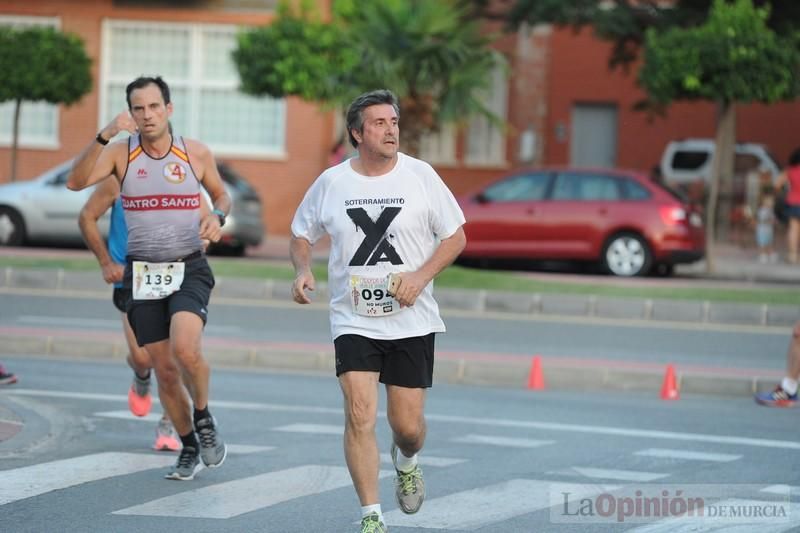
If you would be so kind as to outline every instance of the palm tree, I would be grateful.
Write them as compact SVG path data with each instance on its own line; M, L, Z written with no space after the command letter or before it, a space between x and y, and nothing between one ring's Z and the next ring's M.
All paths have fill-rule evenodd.
M285 4L280 8L278 18L269 26L248 31L240 36L239 47L234 53L245 93L278 97L296 95L308 100L344 106L356 95L368 90L387 87L399 96L401 108L401 143L405 152L417 155L423 134L436 131L441 124L462 119L477 112L492 116L481 100L482 91L487 91L492 72L498 63L495 53L490 47L491 39L456 0L383 0L379 2L357 2L353 0L335 0L333 4L331 22L325 22L306 7L295 10Z

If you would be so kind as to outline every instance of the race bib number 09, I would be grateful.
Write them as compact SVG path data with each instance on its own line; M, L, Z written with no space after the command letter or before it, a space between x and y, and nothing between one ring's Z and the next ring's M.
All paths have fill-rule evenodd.
M133 271L133 300L156 300L165 298L180 289L184 276L185 264L181 262L165 263L154 263L139 261L134 261L132 265Z
M393 314L400 310L400 303L390 295L388 291L389 287L389 281L388 277L374 278L352 275L351 278L351 300L353 311L357 314L364 316L374 317L385 316Z

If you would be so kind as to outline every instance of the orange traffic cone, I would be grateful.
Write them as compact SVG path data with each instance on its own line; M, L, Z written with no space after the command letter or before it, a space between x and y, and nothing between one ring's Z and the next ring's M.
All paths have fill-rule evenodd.
M530 390L544 390L545 388L544 376L541 367L541 357L537 355L533 357L533 358L529 375L527 388Z
M661 392L661 400L675 400L679 399L679 391L676 382L675 370L672 364L667 366Z

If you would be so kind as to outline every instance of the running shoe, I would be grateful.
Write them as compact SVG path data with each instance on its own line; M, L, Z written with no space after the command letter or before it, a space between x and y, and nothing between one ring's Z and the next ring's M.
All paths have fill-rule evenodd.
M755 394L755 400L758 404L771 407L793 407L797 406L798 398L798 393L790 394L783 389L781 385L778 385L774 391Z
M227 454L227 446L221 438L218 433L215 419L211 416L195 421L195 429L200 445L200 455L205 466L212 468L221 466L225 459Z
M400 453L398 448L393 442L391 450L391 456L397 475L394 479L395 491L395 495L399 506L402 512L406 514L412 514L417 512L420 508L424 500L425 494L425 487L421 469L418 464L410 472L402 472L397 467L397 454Z
M182 449L176 463L172 468L165 476L166 479L175 480L192 480L197 472L203 468L198 455L197 449L188 445Z
M179 451L182 446L180 439L170 420L166 418L162 418L159 422L156 429L156 439L153 448L158 451Z
M140 378L134 371L134 379L128 393L128 402L131 413L139 417L143 417L148 415L151 409L152 403L152 397L150 393L151 383L150 375L146 378Z
M0 364L0 385L8 385L16 383L18 380L15 374L9 372Z
M385 525L381 520L377 512L372 512L362 518L360 533L386 533L387 529Z

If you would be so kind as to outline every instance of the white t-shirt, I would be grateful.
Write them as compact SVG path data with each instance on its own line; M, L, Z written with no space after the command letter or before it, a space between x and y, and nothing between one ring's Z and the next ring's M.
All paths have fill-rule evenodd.
M386 316L364 316L354 312L352 277L382 278L393 272L416 271L431 257L442 239L452 236L465 221L464 215L452 194L432 167L422 161L398 152L398 160L392 171L380 176L368 177L355 172L348 160L323 172L310 187L295 214L291 227L293 235L314 243L326 233L332 237L328 268L331 332L334 339L343 334L356 334L375 339L395 339L419 336L445 331L433 293L433 282L428 284L412 306Z

